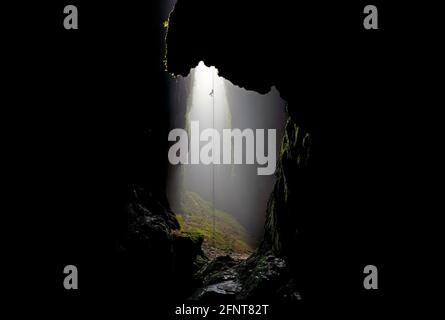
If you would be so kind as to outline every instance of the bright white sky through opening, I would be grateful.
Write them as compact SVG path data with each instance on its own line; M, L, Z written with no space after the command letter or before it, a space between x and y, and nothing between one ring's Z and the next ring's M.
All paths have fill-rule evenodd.
M200 131L207 128L213 128L220 132L226 128L231 128L230 113L226 93L225 83L223 78L218 76L218 70L214 67L208 67L201 61L195 69L194 72L194 80L191 105L189 111L187 119L187 126L189 126L191 121L199 121Z

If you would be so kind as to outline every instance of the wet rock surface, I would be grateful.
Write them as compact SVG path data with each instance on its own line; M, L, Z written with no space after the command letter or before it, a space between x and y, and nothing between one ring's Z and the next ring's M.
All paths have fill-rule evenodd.
M192 300L217 301L231 300L234 299L241 289L241 285L239 282L232 280L222 282L218 283L207 286L200 289L193 295Z
M191 300L214 301L226 301L241 300L258 299L266 296L272 299L293 301L301 298L296 288L294 280L289 272L288 266L285 260L276 256L270 251L266 253L257 252L246 260L238 260L228 256L222 256L217 258L197 273L197 277L202 285L190 298Z

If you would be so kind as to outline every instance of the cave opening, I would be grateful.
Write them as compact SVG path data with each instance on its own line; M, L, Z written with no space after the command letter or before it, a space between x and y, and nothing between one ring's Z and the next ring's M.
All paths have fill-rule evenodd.
M203 237L202 250L210 260L222 255L229 255L237 259L245 259L258 247L263 235L267 203L275 181L275 174L258 175L259 164L248 161L250 148L244 147L240 156L245 161L216 161L216 157L222 156L213 149L208 153L213 160L208 163L194 162L190 159L194 154L187 155L190 161L186 164L169 165L167 185L167 194L170 204L180 223L181 232ZM190 134L193 124L198 123L201 131L222 132L229 129L255 133L272 130L277 134L274 140L265 139L257 141L252 148L256 150L264 148L264 155L270 155L275 150L279 150L287 117L285 103L274 86L267 94L261 94L238 87L219 75L217 67L212 66L208 67L202 60L188 75L169 78L170 98L171 130L179 128ZM207 141L199 141L195 147L202 151L208 146L215 146L216 134L210 134ZM249 143L247 136L242 136L243 147ZM189 149L193 149L192 142L188 139ZM233 159L237 155L233 151L229 156Z

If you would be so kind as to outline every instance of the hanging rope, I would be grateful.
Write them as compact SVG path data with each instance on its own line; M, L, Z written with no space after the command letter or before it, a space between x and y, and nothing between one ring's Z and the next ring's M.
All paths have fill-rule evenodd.
M213 213L213 235L212 233L213 241L213 247L215 247L215 237L216 229L215 208L215 184L214 177L215 179L214 170L214 160L215 141L214 143L215 136L213 136L212 140L213 146L212 155L213 159L212 166L212 193L213 207L212 205ZM215 71L213 67L212 72L212 104L213 102L212 111L212 124L214 130L215 128L215 102L214 73Z

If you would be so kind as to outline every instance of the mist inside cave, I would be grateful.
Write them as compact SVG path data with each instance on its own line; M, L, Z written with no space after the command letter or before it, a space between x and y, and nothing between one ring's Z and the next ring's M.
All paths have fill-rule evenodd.
M169 165L167 187L167 193L172 209L177 215L182 231L196 235L200 234L204 237L203 250L209 257L227 254L247 256L258 246L263 234L267 203L275 180L275 175L257 175L257 164L201 164L189 164ZM191 121L199 121L200 131L211 127L221 133L223 129L264 129L276 129L276 149L278 158L286 117L285 102L273 86L268 94L261 94L238 87L218 75L218 70L214 67L208 67L201 61L186 77L170 78L170 99L171 129L181 128L189 132ZM201 142L201 147L206 143Z

